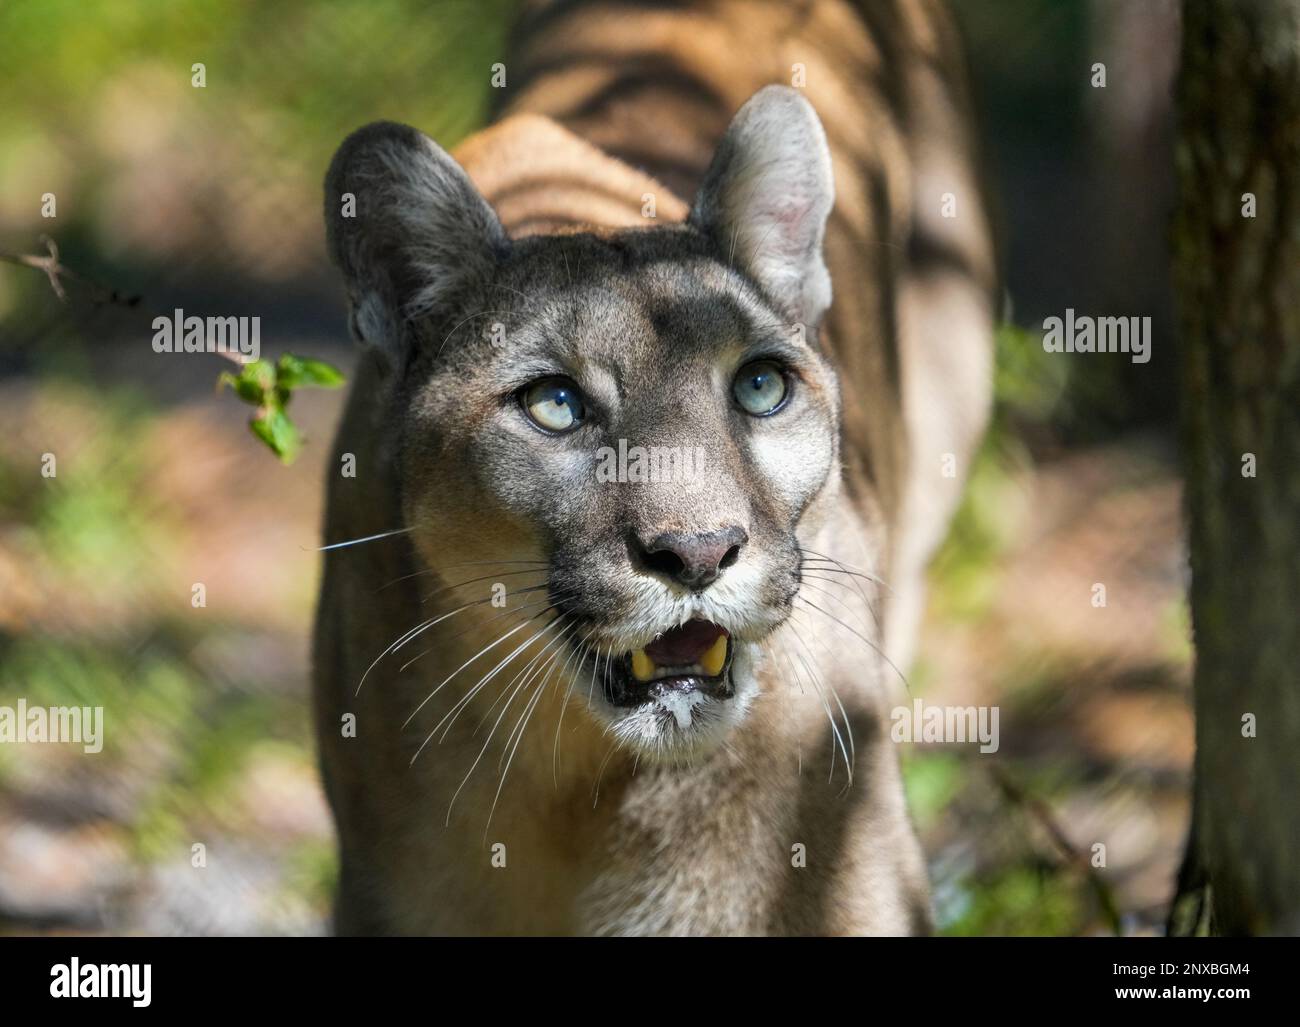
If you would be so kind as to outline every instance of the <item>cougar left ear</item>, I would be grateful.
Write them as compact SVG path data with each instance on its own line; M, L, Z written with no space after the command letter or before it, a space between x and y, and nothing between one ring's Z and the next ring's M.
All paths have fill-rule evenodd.
M829 150L823 128L811 104L795 88L773 85L761 89L742 106L719 144L688 221L711 238L738 268L748 273L789 316L802 323L815 325L831 302L831 282L822 254L825 225L835 198Z
M463 291L488 278L509 244L497 216L455 160L421 132L404 125L379 121L354 132L341 146L330 165L325 184L325 219L330 255L344 277L350 303L350 323L356 339L379 356L389 368L402 368L412 343L412 323L446 314Z

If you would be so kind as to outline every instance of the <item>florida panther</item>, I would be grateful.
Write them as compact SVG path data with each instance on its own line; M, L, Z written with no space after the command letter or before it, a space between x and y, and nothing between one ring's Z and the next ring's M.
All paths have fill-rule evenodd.
M326 542L368 540L327 554L315 635L316 710L323 773L341 838L337 930L348 933L529 934L906 934L929 929L926 875L886 727L914 646L925 563L944 532L990 404L993 261L955 32L942 7L928 1L597 0L526 5L504 63L508 84L494 123L449 154L412 127L377 122L344 141L325 179L329 252L342 275L361 356L335 452L354 454L357 475L329 482ZM640 446L700 455L690 474L596 474L604 453Z

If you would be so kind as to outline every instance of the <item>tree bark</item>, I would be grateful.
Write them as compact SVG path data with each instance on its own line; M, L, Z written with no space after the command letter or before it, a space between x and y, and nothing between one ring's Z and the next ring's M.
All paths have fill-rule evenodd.
M1192 581L1190 598L1196 650L1195 701L1197 741L1193 828L1170 922L1170 933L1270 934L1300 932L1300 0L1188 0L1184 8L1177 156L1180 196L1174 222L1174 271L1180 309L1184 447Z

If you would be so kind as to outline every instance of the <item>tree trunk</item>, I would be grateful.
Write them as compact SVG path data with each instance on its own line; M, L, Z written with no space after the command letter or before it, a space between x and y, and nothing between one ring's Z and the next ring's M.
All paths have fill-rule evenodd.
M1300 0L1189 0L1184 9L1177 157L1180 197L1174 224L1174 266L1182 333L1183 426L1192 575L1191 606L1197 657L1195 674L1196 752L1193 830L1170 923L1171 933L1267 934L1300 932Z

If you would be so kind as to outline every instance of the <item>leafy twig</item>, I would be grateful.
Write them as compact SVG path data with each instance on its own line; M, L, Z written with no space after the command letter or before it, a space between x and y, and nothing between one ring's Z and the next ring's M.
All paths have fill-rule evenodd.
M224 372L219 376L217 388L229 385L241 400L258 408L249 423L251 431L277 455L284 464L292 463L301 448L301 435L285 412L294 390L301 387L337 388L344 383L344 377L338 369L323 361L284 354L274 363L260 359L243 363L238 373Z
M218 349L218 354L239 366L238 372L224 372L218 377L217 388L229 385L241 400L257 408L249 423L251 431L284 463L292 463L301 448L301 435L286 411L294 389L305 387L337 388L344 383L344 377L338 369L323 361L286 354L274 363L263 360L249 360L238 352ZM68 268L61 261L57 244L48 235L41 235L48 254L42 255L0 253L0 261L37 269L45 274L56 297L66 303L65 280L81 283L96 291L96 301L135 307L141 300L140 295L126 296Z

